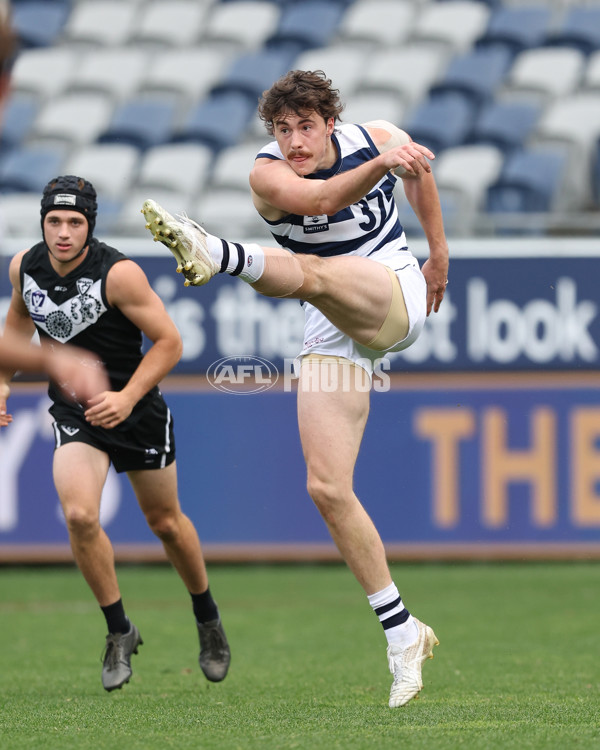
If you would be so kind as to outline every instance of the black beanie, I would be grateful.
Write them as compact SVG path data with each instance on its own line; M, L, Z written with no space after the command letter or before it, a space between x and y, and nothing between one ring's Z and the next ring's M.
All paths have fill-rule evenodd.
M41 213L42 235L43 231L44 216L52 210L69 210L76 211L84 215L88 222L88 232L86 244L90 241L95 227L97 212L97 197L96 192L92 184L83 178L72 175L64 175L53 179L44 187L41 203Z

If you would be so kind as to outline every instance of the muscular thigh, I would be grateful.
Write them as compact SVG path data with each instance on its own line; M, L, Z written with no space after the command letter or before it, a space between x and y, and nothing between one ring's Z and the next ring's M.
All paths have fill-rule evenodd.
M176 461L163 468L159 469L128 471L128 476L141 509L146 515L153 512L166 513L179 512Z
M107 454L84 442L71 442L57 448L54 453L53 462L53 473L54 481L63 509L76 504L81 507L99 509L102 490L105 482L109 466L109 459Z
M301 441L308 471L325 480L350 483L369 411L369 378L364 371L350 362L332 357L303 357L298 388L298 418Z

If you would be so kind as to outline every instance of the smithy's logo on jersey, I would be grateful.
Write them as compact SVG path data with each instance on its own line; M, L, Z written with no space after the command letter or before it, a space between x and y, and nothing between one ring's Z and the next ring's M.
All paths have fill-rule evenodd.
M321 215L317 216L303 216L303 225L304 233L309 234L326 231L329 229L328 215Z

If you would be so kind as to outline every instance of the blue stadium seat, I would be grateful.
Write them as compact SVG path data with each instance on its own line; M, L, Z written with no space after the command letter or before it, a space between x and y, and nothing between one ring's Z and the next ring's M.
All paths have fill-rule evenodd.
M492 98L494 93L504 78L511 64L513 55L507 48L496 46L476 48L463 55L452 58L441 80L431 88L431 94L446 91L456 91L461 92L473 100L475 104L480 104Z
M477 42L477 46L500 45L505 45L514 53L541 45L546 37L552 17L552 12L549 7L541 5L521 6L499 6L490 17L486 32Z
M600 48L600 6L596 5L588 6L581 5L568 9L564 18L558 29L547 37L547 44L561 46L578 47L584 54L589 54Z
M547 212L551 211L564 177L566 162L566 154L555 149L539 149L517 151L507 159L497 182L488 188L486 209L490 212L495 213Z
M27 137L31 129L39 108L39 104L36 97L28 94L13 94L9 99L6 106L0 130L0 153L4 153L8 150L16 147L22 144Z
M23 0L12 4L13 25L23 46L27 48L52 46L59 37L71 12L71 2L67 0Z
M592 169L593 173L592 177L594 197L596 205L600 207L600 139L598 139L595 149Z
M21 147L13 150L6 154L0 161L0 193L19 192L28 192L41 194L42 190L49 180L62 172L61 166L64 162L65 152L63 148Z
M450 91L431 96L419 105L406 122L402 123L401 127L407 131L415 141L430 148L435 153L447 148L463 144L471 129L476 111L476 107L471 99L458 92Z
M541 105L534 102L522 101L513 102L493 101L482 107L476 118L469 136L469 143L485 143L494 145L508 153L517 148L524 147L528 137L532 132L541 114Z
M289 70L295 55L286 48L279 49L267 49L245 54L235 59L222 78L212 89L212 93L240 92L244 94L256 105L257 100L265 89L269 88L274 81Z
M226 147L234 145L240 141L252 117L256 111L256 103L251 101L246 95L235 91L214 94L201 102L192 110L185 123L172 134L171 142L196 142L206 144L216 152Z
M338 30L345 10L346 3L327 0L300 0L283 6L276 32L266 42L267 47L286 47L296 54L310 48L323 47L328 45Z
M117 106L107 127L96 140L100 143L124 143L136 146L141 151L169 140L174 127L177 108L176 101L160 96L146 96L140 95Z

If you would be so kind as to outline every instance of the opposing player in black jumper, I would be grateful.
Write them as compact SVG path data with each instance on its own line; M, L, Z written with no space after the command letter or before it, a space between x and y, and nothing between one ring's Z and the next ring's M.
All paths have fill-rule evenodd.
M44 189L41 204L42 241L12 258L9 271L13 292L6 323L7 336L31 336L37 328L42 345L57 347L70 343L93 353L109 375L111 387L82 404L72 399L52 379L49 386L55 438L53 477L67 525L73 555L104 614L108 629L102 676L103 687L109 691L119 688L131 678L131 656L143 642L139 632L125 613L115 569L113 547L99 520L101 494L111 462L117 472L126 472L150 528L156 534L190 594L200 640L200 666L208 679L215 682L226 678L231 655L216 603L212 598L199 537L189 518L182 512L178 498L173 419L158 385L179 360L183 348L179 332L138 264L94 237L97 204L95 188L84 178L68 175L51 180ZM0 376L0 414L5 408L11 371ZM145 355L142 351L142 333L152 342Z

